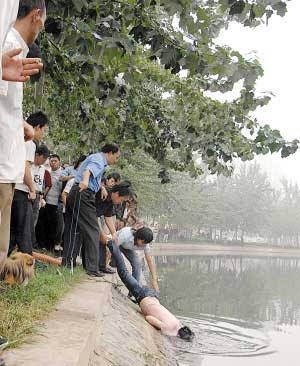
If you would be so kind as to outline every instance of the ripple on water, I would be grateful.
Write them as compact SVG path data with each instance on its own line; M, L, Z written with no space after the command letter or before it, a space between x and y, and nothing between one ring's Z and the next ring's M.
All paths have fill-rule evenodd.
M270 338L260 329L260 325L230 318L223 318L200 314L197 319L186 317L179 317L182 323L190 327L195 332L195 339L191 342L186 342L177 338L174 338L170 340L174 348L178 364L183 365L199 365L204 355L231 357L249 357L265 355L276 352L270 348Z

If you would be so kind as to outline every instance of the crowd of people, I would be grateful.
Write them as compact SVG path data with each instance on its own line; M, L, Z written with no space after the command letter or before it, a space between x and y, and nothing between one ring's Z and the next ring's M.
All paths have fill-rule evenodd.
M88 156L81 156L70 166L63 164L58 154L50 153L48 147L41 142L51 121L41 110L31 114L24 122L23 115L23 83L39 72L43 66L39 58L27 58L30 48L44 27L46 19L46 6L44 0L0 0L0 54L1 58L0 71L0 274L7 256L15 250L31 255L36 248L43 248L62 256L62 264L73 269L77 264L80 255L83 267L89 276L98 277L114 273L116 265L121 278L129 289L129 296L139 303L150 323L162 329L146 309L149 305L141 305L144 298L156 298L159 291L155 266L149 245L153 239L152 230L144 225L136 216L137 198L130 182L122 179L118 172L105 172L111 166L115 164L120 155L120 147L114 143L104 144L100 151ZM137 250L143 251L151 274L151 283L154 292L145 291L140 287L141 263ZM130 262L135 286L130 286L133 282L129 273L124 278L124 273L121 251ZM0 366L4 366L4 360L0 359ZM0 346L4 341L0 337ZM178 321L175 326L180 329Z

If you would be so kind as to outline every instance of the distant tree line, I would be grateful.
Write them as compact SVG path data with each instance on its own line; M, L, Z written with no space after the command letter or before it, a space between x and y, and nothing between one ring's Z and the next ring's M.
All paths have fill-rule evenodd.
M242 165L232 177L228 177L205 174L196 179L190 178L189 174L174 172L171 178L171 183L162 186L155 173L155 163L143 154L135 155L135 165L125 164L124 174L129 176L137 189L140 214L145 218L147 222L153 225L158 236L156 241L199 241L237 243L255 242L278 246L298 246L300 234L300 189L297 184L282 178L280 187L276 188L272 186L267 175L257 163Z

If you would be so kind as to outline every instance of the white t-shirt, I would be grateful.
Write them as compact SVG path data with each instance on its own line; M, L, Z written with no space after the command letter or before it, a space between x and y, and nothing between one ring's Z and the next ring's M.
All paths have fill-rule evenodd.
M2 91L2 95L0 95L0 183L23 183L25 167L25 146L24 139L23 116L22 104L23 100L23 83L8 82L0 80L0 90ZM4 47L4 51L7 51L18 48L22 48L23 52L17 57L24 58L26 57L29 50L25 42L19 33L13 28L11 28L8 33Z
M45 172L45 166L43 165L37 165L33 164L31 167L31 170L33 181L35 185L36 194L37 193L42 193L43 189L43 184Z
M75 178L73 178L69 180L66 185L63 191L64 192L68 193L68 195L71 189L74 184L75 180Z
M146 254L151 252L151 250L149 244L147 244L143 246L138 246L134 244L134 238L133 231L131 227L126 227L118 231L117 230L118 243L119 245L126 249L131 250L144 250L145 255Z
M34 162L36 147L35 143L32 141L27 141L25 144L26 151L26 155L25 160L31 164L31 169ZM29 192L29 189L27 185L23 183L18 183L17 185L16 183L15 189L20 190L25 192ZM32 174L32 169L31 172Z
M2 54L4 42L6 38L9 29L13 24L17 16L18 9L19 5L19 0L1 0L0 3L0 56L2 60ZM0 64L0 80L2 80L2 61Z
M63 191L64 192L68 194L69 194L71 189L75 182L75 178L73 178L69 180L66 185ZM67 212L66 211L65 207L63 207L63 213Z
M59 199L61 194L62 184L62 183L59 179L63 171L61 168L60 168L55 171L51 170L50 173L51 174L52 186L48 192L47 196L46 197L46 203L49 204L54 205L58 205Z

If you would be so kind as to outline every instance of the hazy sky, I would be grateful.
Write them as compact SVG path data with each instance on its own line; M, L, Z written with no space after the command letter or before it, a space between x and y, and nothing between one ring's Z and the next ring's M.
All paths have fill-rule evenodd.
M300 100L300 44L298 39L299 31L300 0L292 0L288 5L288 11L285 17L274 16L271 19L268 26L263 25L255 29L251 28L245 28L235 23L228 30L223 32L219 40L219 44L226 44L237 50L245 55L255 52L262 65L265 72L263 77L258 80L257 91L272 91L275 95L269 105L259 110L256 115L260 122L264 124L267 123L272 127L280 130L284 138L291 140L296 138L300 140L300 120L299 116ZM295 154L285 159L281 159L279 154L262 156L264 157L257 159L269 173L273 181L279 181L281 176L285 176L290 179L296 181L300 184L300 150Z

